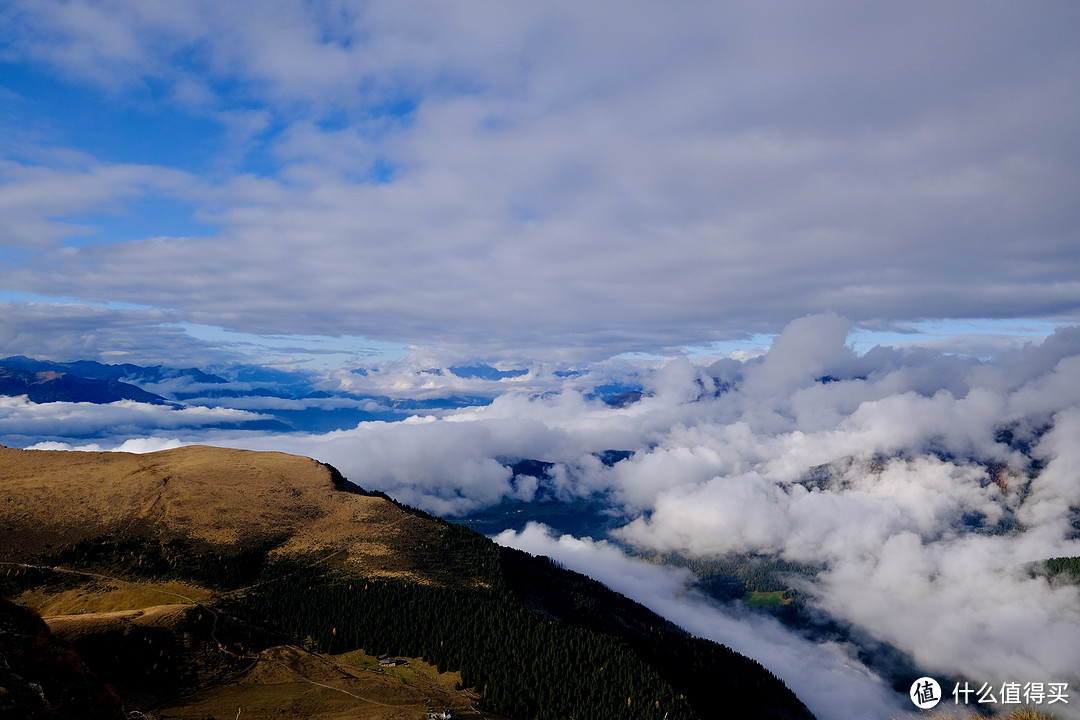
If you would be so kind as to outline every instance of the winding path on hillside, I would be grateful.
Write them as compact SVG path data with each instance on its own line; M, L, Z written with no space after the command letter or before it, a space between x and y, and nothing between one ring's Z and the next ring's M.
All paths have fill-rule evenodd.
M200 605L197 601L187 596L169 591L140 582L131 581L112 576L86 571L75 570L58 566L48 566L24 563L6 562L0 562L2 566L20 567L26 569L46 570L61 573L72 574L84 576L128 586L135 586L181 599L192 605Z
M375 705L394 709L427 708L425 703L413 703L396 705L382 702L355 694L347 690L322 683L307 677L297 669L280 660L267 658L255 653L245 653L241 654L231 651L216 635L220 614L212 608L185 595L165 590L142 582L138 582L103 574L55 566L40 565L28 563L0 562L0 566L49 571L82 576L126 586L136 586L182 600L186 603L209 613L213 619L210 635L218 650L232 657L240 659L250 659L277 665L306 683L322 688L338 692L358 700ZM356 678L352 672L329 658L293 645L285 645L284 647L307 656L318 659L346 677ZM251 586L231 591L226 595L233 595L247 590L261 583L256 583ZM324 562L342 551L336 551L318 562ZM375 672L370 670L357 669L361 672Z

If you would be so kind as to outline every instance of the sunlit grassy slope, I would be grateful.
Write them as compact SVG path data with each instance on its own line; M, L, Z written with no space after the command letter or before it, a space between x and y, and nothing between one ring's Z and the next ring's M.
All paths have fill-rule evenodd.
M709 718L716 693L736 698L742 716L798 720L812 715L779 680L755 662L715 643L692 637L642 607L588 579L514 550L502 549L481 535L350 485L334 469L307 458L204 447L188 447L146 455L0 450L0 484L5 522L0 527L0 593L43 608L63 635L120 689L132 707L164 708L184 697L228 691L249 699L259 692L241 686L272 666L299 678L294 699L263 710L277 717L328 717L309 704L311 692L350 698L366 717L396 717L390 705L312 677L310 667L336 663L335 677L349 685L349 669L330 655L359 652L423 657L441 672L457 673L456 706L465 711L474 704L492 717L667 718ZM188 718L236 712L191 705Z

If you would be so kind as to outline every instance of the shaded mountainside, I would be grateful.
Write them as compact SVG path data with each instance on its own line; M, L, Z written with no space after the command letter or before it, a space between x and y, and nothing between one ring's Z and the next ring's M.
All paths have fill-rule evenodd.
M34 611L0 598L0 717L11 720L29 720L40 716L60 720L117 720L125 717L121 700L102 680L88 671L85 664L71 646L55 638L42 618Z
M766 718L811 718L794 694L759 664L718 644L692 637L648 610L588 578L518 551L501 548L477 533L352 486L332 468L307 458L204 447L189 447L143 455L0 450L0 592L41 611L75 645L93 671L100 668L132 708L153 709L162 718L181 706L207 708L224 691L233 703L262 668L280 668L311 652L308 666L333 667L334 683L306 679L297 692L373 680L382 670L372 658L387 655L425 659L440 673L456 673L452 689L419 700L457 705L461 718L474 706L510 718L705 718L723 715ZM331 688L335 703L353 702L371 717L425 717L415 698L382 703L343 685ZM275 717L323 717L294 698L279 701ZM352 657L361 650L372 668L360 674L331 658Z
M121 381L129 384L156 383L175 378L183 378L191 382L206 384L222 384L227 382L224 378L193 368L175 368L160 366L141 366L128 363L120 364L105 364L94 361L83 360L71 362L56 362L34 359L23 356L11 356L0 360L0 366L36 373L42 372L65 373L88 379Z
M103 379L82 377L71 373L48 370L33 371L5 365L0 362L0 395L13 396L27 396L31 402L39 403L60 402L85 402L101 404L124 400L155 404L162 404L166 402L165 398L143 390L137 386L112 378Z

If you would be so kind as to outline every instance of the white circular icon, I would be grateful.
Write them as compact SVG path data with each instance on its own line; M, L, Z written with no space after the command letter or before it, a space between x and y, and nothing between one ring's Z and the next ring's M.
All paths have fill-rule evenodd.
M913 703L920 709L930 709L936 706L941 700L941 688L937 681L929 677L921 677L912 684L909 694Z

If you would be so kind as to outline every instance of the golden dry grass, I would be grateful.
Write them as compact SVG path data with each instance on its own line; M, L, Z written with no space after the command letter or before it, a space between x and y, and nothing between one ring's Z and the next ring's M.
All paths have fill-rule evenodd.
M304 718L330 720L363 718L373 720L408 720L427 717L428 710L454 709L460 718L480 718L471 708L477 699L473 693L456 690L459 673L438 673L436 668L417 658L408 658L408 665L381 669L377 658L358 651L331 656L311 653L293 645L269 647L256 657L232 660L230 672L209 677L201 690L159 703L147 698L134 700L134 707L155 706L149 715L158 720L210 717L233 717L239 708L243 718L289 720ZM48 623L54 634L70 643L89 636L109 634L116 638L134 628L165 629L192 644L189 653L196 653L200 635L204 652L216 652L205 633L206 625L196 630L196 624L205 618L203 609L182 605L168 605L135 610L94 613L48 617ZM490 720L498 716L483 714Z
M0 448L0 492L4 522L0 527L0 560L19 561L64 545L107 534L121 535L152 530L159 538L184 537L214 547L226 547L278 537L287 537L278 553L295 554L345 549L340 558L368 574L425 579L412 563L417 549L435 541L438 526L409 514L382 498L341 492L334 487L329 469L312 459L273 452L258 452L200 446L187 447L146 454L44 451Z
M437 546L443 525L411 515L385 499L339 491L326 467L311 459L283 454L193 446L146 454L0 450L0 562L27 563L67 545L102 536L186 539L204 550L281 540L277 554L315 554L369 576L392 576L430 582L432 559L425 557L425 548ZM259 719L316 718L322 720L366 718L382 720L426 718L428 709L454 708L462 718L497 717L469 710L475 697L455 689L457 673L442 674L416 658L406 667L386 669L361 651L330 658L289 646L266 649L258 657L221 660L217 645L193 630L202 611L188 602L213 603L211 591L179 581L129 580L67 569L70 576L81 576L76 585L26 591L16 600L37 607L58 636L69 639L112 636L142 627L168 630L192 646L186 651L207 660L206 676L250 665L242 675L204 684L202 690L153 709L147 716L160 720L205 717Z
M67 615L56 615L45 618L50 629L53 633L68 640L84 635L105 632L112 630L121 630L128 625L162 628L173 630L182 627L188 620L188 614L195 610L189 606L175 605L164 605L131 610L117 610L101 612L90 612Z
M188 604L188 600L203 604L210 600L211 594L207 589L193 585L174 581L150 583L100 581L91 583L82 587L49 593L38 587L12 599L21 605L35 608L44 617L123 610L135 610L165 604Z
M458 717L497 720L501 717L471 710L476 697L452 688L459 675L452 673L439 675L433 666L411 657L408 665L387 669L379 668L377 659L358 651L330 657L312 654L292 646L280 646L265 650L252 668L234 681L215 686L157 708L154 714L157 720L213 716L221 718L230 717L239 709L242 718L269 719L316 718L320 720L413 720L427 717L430 710L454 709Z

